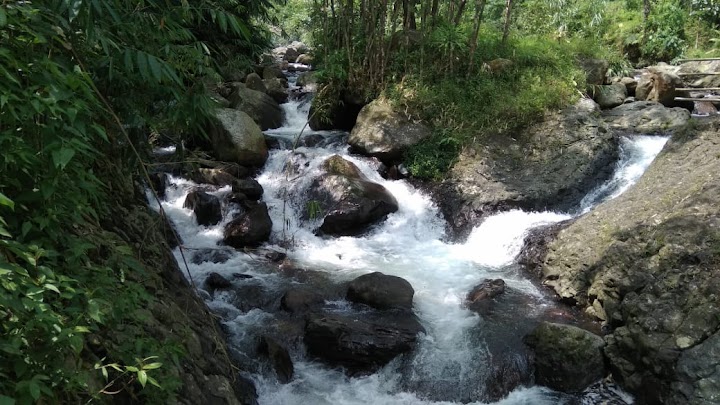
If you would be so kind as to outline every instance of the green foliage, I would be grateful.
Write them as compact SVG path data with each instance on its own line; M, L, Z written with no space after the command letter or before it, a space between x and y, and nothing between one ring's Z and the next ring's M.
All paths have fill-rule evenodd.
M253 42L249 18L268 5L268 1L210 0L172 3L156 0L50 0L33 2L0 2L0 233L0 403L84 402L100 394L93 383L100 372L91 368L99 351L126 372L137 369L125 389L156 403L170 399L179 382L170 372L156 367L159 362L136 364L134 359L158 355L164 364L174 363L181 351L176 344L143 336L139 312L154 302L143 283L150 278L134 248L115 233L104 231L113 195L140 170L138 157L130 149L131 144L143 147L148 129L180 131L200 127L214 108L200 81L217 77L216 70L226 49L210 41L220 39L242 46ZM127 336L129 344L111 344L107 334ZM121 137L120 127L126 129L130 138ZM151 369L156 381L146 374Z
M656 4L648 18L646 29L646 39L642 46L643 56L647 59L653 61L669 61L681 55L686 46L685 39L686 10L675 0L665 0Z
M272 14L273 23L280 30L277 35L277 39L286 42L298 40L308 44L312 44L312 32L313 28L311 16L313 11L313 0L287 0L283 6L273 9Z
M416 75L405 77L403 81L387 90L388 96L403 110L414 111L434 128L434 136L409 150L405 158L405 164L415 177L441 179L455 160L463 146L481 141L488 134L508 134L517 137L516 132L540 119L546 110L558 108L568 104L578 95L577 88L584 85L583 73L575 66L575 56L592 51L582 44L562 43L539 38L514 39L506 46L501 46L500 37L485 35L479 43L478 53L484 59L506 58L512 61L512 66L501 72L479 71L469 77L462 75L445 77L429 76L432 72L421 72Z

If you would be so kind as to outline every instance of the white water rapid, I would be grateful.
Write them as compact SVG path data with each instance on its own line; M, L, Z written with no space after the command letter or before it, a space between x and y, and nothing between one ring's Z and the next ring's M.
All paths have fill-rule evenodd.
M351 155L337 133L311 131L307 127L302 137L322 137L318 147L300 147L295 150L274 150L257 180L261 183L273 223L272 237L266 247L285 252L297 266L323 272L334 281L345 282L363 274L376 271L399 276L409 281L415 291L414 310L427 331L412 354L396 360L370 376L351 377L310 359L302 349L290 349L296 373L290 384L280 384L272 372L247 355L245 361L255 372L249 376L257 386L260 405L434 404L481 403L487 396L485 382L490 376L491 363L501 357L514 358L512 352L498 350L521 338L526 328L518 319L540 315L554 304L518 268L514 262L529 229L541 225L555 223L586 212L601 202L619 195L636 181L659 152L667 139L662 137L637 136L622 138L621 157L613 178L591 192L579 205L576 213L508 211L492 216L475 228L465 243L453 244L444 241L444 221L429 197L406 182L385 180L377 172L377 163L369 159ZM399 210L365 234L355 237L322 238L313 233L319 221L301 220L306 207L303 192L316 174L322 161L332 154L339 154L357 165L369 179L386 187L399 202ZM208 305L220 315L235 354L252 353L252 346L264 329L274 322L276 315L258 308L246 308L240 303L241 298L230 292L217 292L213 295L202 292ZM267 291L279 290L287 281L260 255L231 251L229 260L223 263L188 264L193 278L199 287L210 272L217 272L233 280L233 285L255 286ZM174 223L187 248L217 248L230 214L218 226L204 227L196 225L192 211L182 207L187 192L198 185L173 176L163 206ZM470 289L485 278L503 278L516 298L506 314L486 319L464 308L462 302ZM541 387L516 388L498 404L557 404L569 400L566 396ZM305 126L309 104L292 101L283 105L287 115L287 124L282 128L266 133L290 142ZM341 300L329 304L341 312L348 304ZM229 186L211 192L221 197L230 192ZM232 279L236 273L249 274L252 278ZM517 357L518 367L524 367L522 358ZM292 170L283 170L289 164L294 165Z

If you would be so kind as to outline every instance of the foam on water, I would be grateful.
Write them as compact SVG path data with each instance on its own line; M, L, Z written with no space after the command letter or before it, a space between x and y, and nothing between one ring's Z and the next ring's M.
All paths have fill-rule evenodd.
M568 213L508 211L490 217L474 230L464 244L452 244L444 241L445 224L430 198L404 181L388 181L378 175L376 161L349 155L344 145L325 148L304 148L272 151L266 166L258 178L265 191L264 198L274 224L269 246L279 249L290 244L287 255L299 265L326 272L336 281L347 281L366 273L376 271L399 276L409 281L415 290L414 309L427 332L407 365L395 361L373 375L351 378L305 358L302 353L294 353L295 379L287 385L279 384L274 377L261 373L251 376L257 384L260 404L448 404L452 402L434 402L404 388L428 381L449 390L459 383L481 377L483 366L491 355L470 333L482 323L481 317L461 306L469 288L486 278L503 278L509 288L536 299L542 307L542 295L532 283L519 274L511 265L522 247L523 239L530 228L571 218ZM387 188L399 202L399 210L364 235L356 237L321 238L312 233L319 224L319 219L302 219L307 209L304 191L320 172L320 163L333 154L338 154L356 164L365 176ZM613 178L589 194L583 201L580 212L585 212L598 203L617 196L637 180L663 146L666 137L633 137L622 139L622 159ZM188 180L172 177L163 206L189 249L218 248L224 226L231 218L228 212L220 224L208 227L197 226L192 211L181 207L188 192L197 185ZM231 340L239 346L252 339L273 316L256 308L246 313L234 306L233 296L221 294L206 297L209 306L223 315ZM188 264L193 280L199 286L211 271L223 274L244 273L254 275L253 281L271 288L277 284L279 276L265 270L256 256L231 250L231 258L225 263ZM499 404L558 404L559 395L542 387L518 388ZM285 127L269 133L280 137L295 136L305 124L306 112L298 101L284 104L289 122ZM221 198L231 190L227 187L211 192ZM183 263L178 249L175 256Z

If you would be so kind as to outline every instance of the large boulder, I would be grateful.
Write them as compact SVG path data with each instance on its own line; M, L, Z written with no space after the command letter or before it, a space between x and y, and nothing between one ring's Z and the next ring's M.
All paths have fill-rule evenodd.
M683 87L683 82L680 77L672 73L655 69L650 69L641 75L636 88L635 95L636 99L640 101L655 101L671 108L677 104L674 99L677 95L676 88Z
M313 63L314 59L311 55L307 54L300 54L296 60L295 62L299 64L310 65L314 64Z
M520 133L513 134L489 135L483 140L465 148L452 168L447 178L436 191L435 197L456 238L465 238L472 228L488 215L502 209L519 208L534 210L556 209L567 210L573 208L582 197L599 182L610 176L618 153L618 139L601 119L597 104L588 99L582 99L576 104L561 111L547 113L543 120Z
M245 83L246 87L251 90L260 91L258 92L266 93L267 89L263 80L257 73L250 73L246 78Z
M274 78L272 79L266 79L263 81L266 89L265 92L277 102L279 103L283 103L287 102L289 97L288 92L284 83L282 79Z
M263 68L262 75L262 79L266 79L265 80L278 78L279 79L287 79L281 68L275 65L270 65Z
M237 248L252 247L257 246L269 239L272 229L272 221L268 213L267 205L264 203L257 203L251 207L237 218L227 224L224 231L224 244Z
M668 108L657 102L645 101L639 101L633 103L625 104L604 112L603 111L602 118L610 128L621 133L642 134L666 134L681 130L688 125L690 118L690 114L688 110L678 107Z
M720 87L720 76L716 75L704 75L703 73L715 73L720 72L720 60L713 60L709 61L697 61L687 62L680 65L677 73L682 74L690 74L701 73L697 75L685 76L684 77L690 87L711 88L716 87Z
M525 343L532 348L534 353L536 383L564 392L579 392L605 376L605 369L602 349L605 343L601 337L574 326L544 322L524 338Z
M283 56L283 60L294 63L300 55L300 52L296 49L292 47L287 47Z
M260 342L259 349L260 353L267 355L279 381L284 384L290 382L294 374L294 365L287 349L273 338L269 336L262 336Z
M720 329L720 238L720 205L716 204L720 197L720 121L715 118L698 120L692 128L675 133L664 149L636 184L622 195L597 207L559 232L556 239L549 244L541 268L542 282L553 289L566 302L574 302L589 314L605 321L612 329L605 352L614 375L625 388L636 394L640 403L666 403L703 404L717 402L717 390L709 385L718 375L704 358L712 358L717 351L713 338Z
M408 147L413 146L431 135L430 129L420 122L411 119L405 115L394 110L388 101L384 99L378 99L363 107L358 116L357 121L351 132L348 142L354 149L365 155L376 157L385 162L397 161Z
M284 119L284 113L282 109L275 100L263 92L249 89L243 83L231 83L232 90L228 97L231 107L237 109L246 113L260 126L261 130L274 129L282 126Z
M308 317L304 339L308 353L330 364L345 367L350 374L374 372L399 355L412 351L416 344L418 334L425 331L413 315L405 312L397 313L369 314L343 314L333 313L313 314Z
M212 148L217 159L237 163L244 166L262 166L268 158L268 152L264 137L259 127L249 115L242 111L226 108L219 108L216 113L217 122L211 127L211 136Z
M382 186L366 179L355 165L337 155L333 155L323 163L324 173L314 180L308 192L309 200L318 204L319 211L323 216L322 224L318 230L322 233L332 235L350 235L362 232L369 226L379 221L389 214L398 210L397 200Z
M586 83L589 85L604 85L606 81L609 65L608 61L600 59L584 59L580 61L581 68L585 71L586 75Z
M365 304L378 309L391 309L395 308L406 309L412 309L412 303L414 294L414 290L409 282L399 277L390 275L386 275L380 272L375 272L363 275L351 281L348 286L347 299L353 302Z
M613 108L623 104L627 96L627 89L625 84L621 83L616 83L609 85L601 85L595 87L594 99L599 105L601 109Z
M218 223L222 220L222 214L220 201L218 197L199 190L189 192L183 204L184 208L192 209L195 214L197 223L204 226L216 225Z

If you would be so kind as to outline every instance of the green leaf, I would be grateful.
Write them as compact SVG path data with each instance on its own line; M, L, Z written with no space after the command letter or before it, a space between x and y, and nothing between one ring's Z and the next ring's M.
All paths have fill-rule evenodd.
M7 16L5 11L4 8L0 7L0 27L3 27L7 25Z
M146 371L142 370L140 370L137 372L138 380L142 386L144 388L147 382L147 378L148 378Z
M63 169L65 168L75 154L75 150L70 148L63 147L60 149L52 152L52 159L54 164L56 168Z
M157 58L149 54L147 59L152 75L158 83L162 81L162 69L160 64Z
M0 405L15 405L16 401L13 398L3 395L0 394Z
M14 202L2 193L0 191L0 206L6 206L10 208L12 210L14 210Z
M58 288L55 285L51 284L45 284L43 287L48 290L55 292L58 294L60 294L60 292Z
M31 395L34 400L38 400L40 397L41 392L39 384L33 379L34 380L30 380L28 387Z
M143 366L143 369L146 370L150 370L160 368L162 365L162 363L158 362L154 362L156 363L151 363Z
M150 78L148 70L148 63L147 54L138 50L136 58L138 70L142 78L146 80Z
M147 377L148 381L153 385L157 387L162 389L162 388L159 384L153 377L149 376Z
M126 370L130 372L136 372L136 373L140 370L137 367L133 366L126 366Z
M22 237L25 237L32 227L32 225L29 221L25 221L27 222L24 222L21 228L21 233Z

